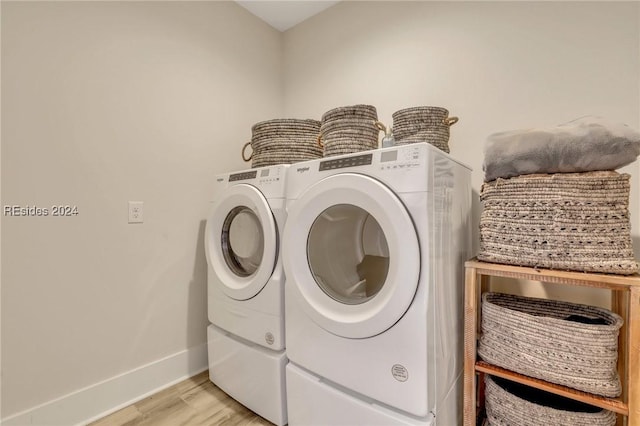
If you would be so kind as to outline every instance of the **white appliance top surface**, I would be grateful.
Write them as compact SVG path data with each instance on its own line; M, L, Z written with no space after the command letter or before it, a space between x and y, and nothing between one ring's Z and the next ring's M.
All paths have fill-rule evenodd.
M354 173L363 174L377 179L386 184L398 193L432 191L436 180L433 176L451 173L452 167L463 168L470 172L470 168L439 149L426 143L411 144L313 160L294 164L289 169L287 175L287 199L297 198L304 189L316 182L334 174L343 173Z

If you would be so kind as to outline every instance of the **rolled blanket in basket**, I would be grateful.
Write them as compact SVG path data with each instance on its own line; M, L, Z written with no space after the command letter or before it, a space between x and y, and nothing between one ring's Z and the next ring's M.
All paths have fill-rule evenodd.
M556 127L541 129L525 129L494 133L486 139L483 168L486 182L501 178L506 178L525 174L548 173L567 173L610 170L615 170L633 162L640 154L640 132L634 130L624 124L612 122L600 117L587 116Z

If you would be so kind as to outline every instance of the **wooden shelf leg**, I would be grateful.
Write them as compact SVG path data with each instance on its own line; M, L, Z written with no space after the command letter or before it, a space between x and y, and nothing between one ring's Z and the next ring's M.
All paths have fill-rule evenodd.
M640 287L630 287L627 329L628 356L627 359L628 372L627 381L627 399L629 406L628 426L640 426Z
M476 344L478 316L478 278L475 268L466 268L465 289L464 334L464 374L463 407L463 422L464 426L475 426L476 422L476 376L475 372L476 354Z
M618 344L618 364L617 368L619 376L622 382L622 393L620 397L624 401L628 401L628 383L627 376L628 364L627 360L628 356L628 317L629 295L628 288L624 290L616 290L612 291L612 303L611 310L623 318L623 325L619 331ZM625 426L626 416L618 415L616 426Z

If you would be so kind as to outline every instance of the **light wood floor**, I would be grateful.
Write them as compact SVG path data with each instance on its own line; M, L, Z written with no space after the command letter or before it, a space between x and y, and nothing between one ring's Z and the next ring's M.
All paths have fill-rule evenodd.
M273 426L273 424L252 412L234 400L213 384L208 377L208 370L195 376L122 409L91 424L91 426L131 426L135 425L156 426L215 426L219 425L230 426L234 425L241 426Z

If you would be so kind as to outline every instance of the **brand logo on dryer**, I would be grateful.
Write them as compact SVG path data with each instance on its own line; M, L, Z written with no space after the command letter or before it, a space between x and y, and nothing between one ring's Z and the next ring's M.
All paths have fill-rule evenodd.
M311 169L308 167L300 167L295 170L299 173L303 173L308 171Z
M221 177L222 178L217 178L216 181L219 182L223 182L225 179Z

